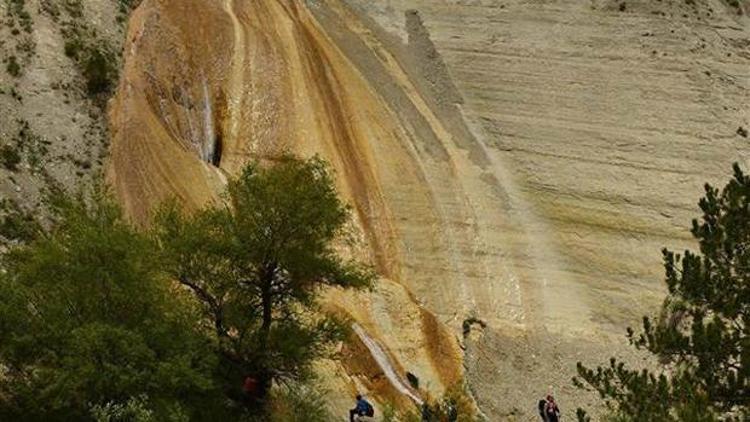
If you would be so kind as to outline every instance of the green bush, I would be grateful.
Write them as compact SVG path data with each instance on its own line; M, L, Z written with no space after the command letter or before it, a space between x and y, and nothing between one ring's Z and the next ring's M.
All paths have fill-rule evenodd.
M18 166L21 162L21 157L16 146L7 144L0 146L0 164L6 169L12 171L18 171Z
M190 298L174 288L163 274L154 244L147 236L134 230L123 218L119 209L105 194L97 193L89 197L64 195L58 192L49 198L52 223L50 229L25 244L13 248L1 261L3 271L0 275L0 360L3 366L3 376L0 380L0 420L92 420L92 409L102 408L130 397L149 396L149 409L162 421L161 416L176 403L190 406L198 413L205 396L217 397L212 378L216 360L209 342L202 334Z
M79 37L75 37L75 38L65 41L64 48L64 52L67 57L75 59L78 59L81 52L84 46Z
M92 405L91 412L96 422L156 422L153 412L149 409L147 397L144 394L135 398L130 398L124 403L109 402L103 405Z
M101 47L92 47L87 52L82 64L83 70L83 74L86 79L86 86L89 94L96 95L106 93L112 89L117 72L114 55L110 53Z
M6 240L20 242L28 242L34 239L41 231L41 227L34 217L34 213L21 208L19 205L7 199L0 201L0 210L4 214L0 220L0 236L4 237Z
M270 422L327 422L339 419L334 417L328 410L323 395L310 386L297 384L290 387L284 387L275 392L274 397L273 404L266 413L270 414Z
M21 72L21 67L16 56L10 56L8 60L6 65L6 69L9 74L14 77L16 77L20 76Z

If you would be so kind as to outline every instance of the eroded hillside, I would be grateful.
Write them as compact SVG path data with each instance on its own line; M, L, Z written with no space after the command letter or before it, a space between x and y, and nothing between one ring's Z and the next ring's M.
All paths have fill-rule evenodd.
M146 224L151 207L174 195L193 209L217 198L227 180L250 159L271 160L286 149L302 155L320 154L337 170L339 192L353 205L359 241L352 253L368 259L382 276L373 292L355 295L332 290L326 294L326 309L347 314L356 320L358 337L342 349L340 361L320 363L330 382L332 407L343 411L356 390L371 390L381 401L440 394L446 386L466 377L482 412L492 420L530 416L537 397L552 388L569 410L588 400L573 389L569 381L578 360L598 362L623 348L623 329L661 302L659 248L689 246L687 228L703 182L722 180L733 161L748 162L748 88L750 33L742 9L717 0L688 2L384 0L145 0L130 18L121 82L111 106L112 148L106 176L131 217ZM402 383L407 371L418 376L423 391L412 391Z
M120 65L119 54L125 34L127 17L136 0L2 0L0 4L0 230L0 243L22 240L25 235L23 225L17 216L35 212L40 200L40 191L50 177L71 189L90 185L103 168L109 142L106 104L116 85ZM6 215L15 216L7 220Z

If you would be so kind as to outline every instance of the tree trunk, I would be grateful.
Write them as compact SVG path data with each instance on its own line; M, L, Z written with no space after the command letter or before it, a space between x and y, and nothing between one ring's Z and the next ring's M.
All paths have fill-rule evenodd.
M266 350L269 340L272 321L272 285L274 270L270 269L265 271L261 283L262 315L262 324L260 330L260 336L261 350Z
M272 321L272 285L276 269L275 263L267 266L263 274L261 281L262 317L262 324L260 330L260 350L262 356L268 352L268 346ZM267 367L267 360L264 356L262 360L257 376L259 391L259 398L263 399L267 394L271 386L272 380L272 373Z

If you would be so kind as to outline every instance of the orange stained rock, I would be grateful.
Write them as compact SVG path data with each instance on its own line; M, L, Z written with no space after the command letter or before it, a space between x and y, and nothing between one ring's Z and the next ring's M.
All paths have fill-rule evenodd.
M336 170L338 190L354 208L355 225L362 241L350 252L371 262L382 276L408 286L411 277L403 262L410 252L401 240L404 234L397 220L416 218L424 225L418 243L439 244L439 217L413 143L413 128L403 126L396 113L330 38L303 2L289 0L255 1L145 0L131 18L122 79L110 111L113 138L106 176L129 216L140 224L147 224L150 210L166 199L176 198L190 210L218 200L227 179L237 174L244 164L253 159L268 160L287 150L305 156L321 154ZM423 342L438 342L423 359L400 355L403 343L395 331L382 338L395 357L435 369L435 383L430 387L439 391L461 375L460 354L454 338L446 334ZM434 320L423 329L423 315L412 322L421 336L447 330ZM368 316L376 327L384 315ZM394 210L391 205L402 200L407 202ZM439 353L446 350L454 351L452 358ZM347 305L360 306L354 299Z

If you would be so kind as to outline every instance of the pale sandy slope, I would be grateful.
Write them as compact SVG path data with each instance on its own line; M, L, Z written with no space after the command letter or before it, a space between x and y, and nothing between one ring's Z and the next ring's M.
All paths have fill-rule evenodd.
M67 187L74 189L89 185L101 170L106 153L108 141L106 114L87 94L85 79L75 61L65 55L65 46L71 37L64 35L65 24L72 19L58 7L56 17L51 11L50 2L35 0L25 0L22 10L29 14L30 32L21 29L10 7L18 2L0 2L0 14L2 21L0 28L0 145L11 148L20 154L21 160L16 171L0 166L0 200L11 200L25 207L32 208L38 205L46 180L42 170ZM118 9L115 2L96 2L85 2L81 16L76 18L77 24L94 30L103 46L109 46L116 52L124 39L125 25L117 21ZM18 76L12 76L7 69L9 57L16 57L22 68ZM113 65L117 66L117 58L113 57Z

